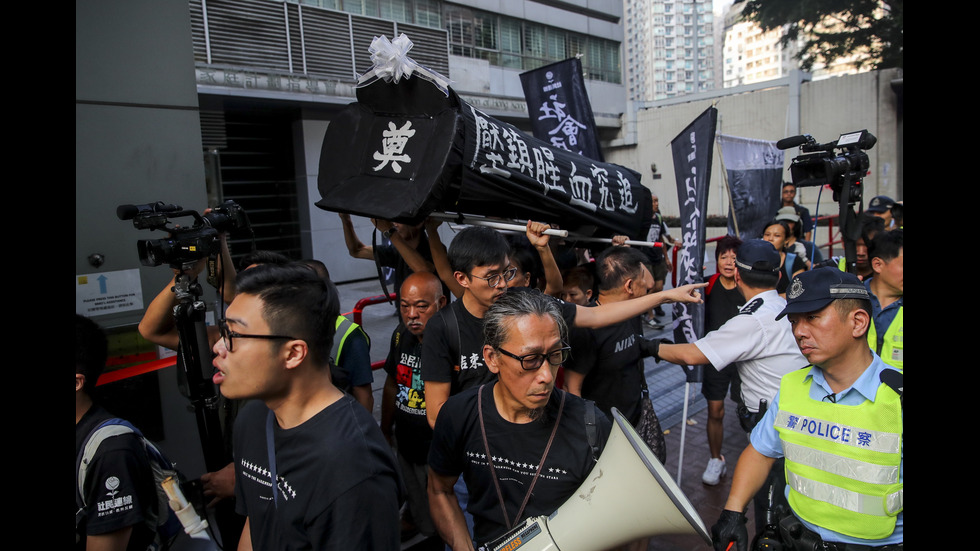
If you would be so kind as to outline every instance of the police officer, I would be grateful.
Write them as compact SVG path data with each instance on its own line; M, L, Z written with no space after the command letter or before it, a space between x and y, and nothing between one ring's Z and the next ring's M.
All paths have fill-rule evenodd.
M725 549L733 540L740 551L746 550L748 541L743 510L765 479L776 458L785 457L788 500L792 513L781 520L779 530L785 544L795 549L903 549L903 422L901 373L885 364L867 345L866 334L871 323L871 308L868 291L856 276L831 268L818 268L795 277L787 294L789 302L779 317L788 316L799 348L812 365L784 376L777 397L751 435L750 444L739 458L726 507L712 532L716 549Z
M868 254L873 275L870 279L865 280L865 285L871 295L873 323L869 326L868 337L869 345L885 362L900 371L904 370L903 292L904 288L903 279L904 256L903 251L903 229L898 229L890 232L882 232L875 236L871 243Z
M795 343L788 321L776 318L787 303L775 289L782 274L780 268L780 255L770 242L754 238L743 243L736 254L736 285L747 301L737 315L694 343L661 345L657 353L659 358L678 364L696 365L709 364L716 369L732 364L736 365L740 385L738 411L740 424L746 432L750 431L766 412L766 408L776 395L781 377L808 364ZM785 505L780 498L785 484L780 466L776 465L766 486L768 490L759 492L754 503L757 533L761 533L767 524L768 512ZM701 481L715 485L728 471L724 456L709 459Z
M775 319L787 303L775 290L780 276L780 256L771 243L758 239L745 241L739 248L736 257L735 283L747 301L739 313L716 330L709 333L694 343L660 345L657 351L658 358L677 364L696 365L711 364L716 370L735 363L741 381L739 414L743 427L748 432L765 412L760 403L771 401L777 391L780 378L785 374L802 367L807 363L795 343L788 322ZM711 473L713 480L725 473L724 458L713 459L717 475Z

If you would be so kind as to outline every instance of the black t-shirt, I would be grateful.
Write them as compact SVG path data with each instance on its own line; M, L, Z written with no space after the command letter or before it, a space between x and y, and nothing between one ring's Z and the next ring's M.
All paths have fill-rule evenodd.
M483 411L490 452L509 516L512 523L534 516L551 514L576 491L591 471L594 461L586 430L585 411L588 401L566 393L566 401L558 430L522 517L514 519L527 492L552 431L560 402L559 391L553 393L540 420L524 424L515 424L505 420L496 412L492 383L483 386ZM498 497L489 468L478 416L478 388L473 388L449 399L439 413L429 458L429 466L436 474L452 476L462 474L470 493L467 510L473 515L475 523L474 534L477 542L486 542L500 535L510 528L505 524ZM596 408L597 444L601 450L610 435L611 423Z
M454 395L468 388L493 380L495 376L486 367L483 357L483 320L474 316L467 311L462 300L457 300L448 307L441 310L427 322L422 349L422 376L424 381L450 383L450 395Z
M629 421L635 424L639 416L643 375L641 369L642 355L639 342L643 334L642 326L639 316L613 325L596 329L574 329L571 333L571 357L563 366L567 369L585 376L582 385L582 397L595 401L597 406L611 419L611 407L617 407Z
M424 381L443 382L451 382L450 395L454 395L469 388L495 380L496 376L487 369L483 357L483 320L472 315L465 308L462 300L458 300L433 316L426 325L425 336L422 349L422 376ZM566 323L570 328L574 322L577 306L552 297L558 303L560 312ZM535 289L522 288L510 288L507 292L541 292Z
M740 308L745 304L745 299L737 287L726 289L718 277L705 298L705 333L718 329L727 321L739 313Z
M393 456L377 424L371 415L347 394L341 398L299 426L286 430L273 423L278 503L274 503L266 437L267 407L258 400L247 403L238 417L235 428L236 510L248 518L253 549L307 549L311 550L356 549L399 549L399 482Z
M146 510L156 506L156 491L145 448L136 434L125 434L104 439L90 462L83 487L86 498L86 518L76 531L81 537L75 549L85 549L87 535L107 534L132 526L133 530L127 550L145 550L155 537L154 531L146 524ZM105 421L115 417L101 407L93 405L76 425L76 457L77 459L90 433Z
M410 332L401 323L393 333L385 366L386 373L396 381L397 387L395 399L394 431L399 453L411 463L426 464L432 437L432 430L427 422L424 386L421 374L421 351L422 343Z

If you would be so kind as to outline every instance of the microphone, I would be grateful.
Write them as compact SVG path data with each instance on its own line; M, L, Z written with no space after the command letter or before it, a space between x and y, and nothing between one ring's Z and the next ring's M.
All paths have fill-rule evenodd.
M162 213L177 212L182 210L181 206L170 204L165 204L161 201L157 201L159 202L139 205L119 205L116 212L117 216L120 220L129 220L140 214L147 213Z
M779 150L784 150L800 146L812 141L811 135L800 135L798 136L784 138L778 141L776 145Z

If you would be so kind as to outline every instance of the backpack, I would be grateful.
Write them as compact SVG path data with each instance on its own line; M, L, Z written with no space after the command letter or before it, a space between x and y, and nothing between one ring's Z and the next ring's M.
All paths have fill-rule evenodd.
M181 524L176 515L170 508L168 498L161 484L165 480L171 477L178 479L179 475L173 464L159 449L155 444L143 436L140 430L124 419L114 418L103 422L87 436L80 455L76 459L77 486L76 491L76 529L85 518L85 510L88 505L85 501L84 486L89 466L103 441L112 437L128 434L135 434L142 443L146 452L152 474L157 497L157 504L146 511L146 523L154 533L155 537L150 549L168 549L173 541L181 530Z

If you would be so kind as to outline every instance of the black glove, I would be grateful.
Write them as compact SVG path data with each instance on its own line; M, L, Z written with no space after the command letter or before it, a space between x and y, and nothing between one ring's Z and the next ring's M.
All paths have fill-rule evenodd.
M749 540L747 530L745 525L747 520L744 513L727 510L724 509L717 523L711 528L713 543L715 551L725 551L728 547L730 542L735 541L737 551L747 551Z
M671 340L665 339L640 339L639 343L642 356L647 357L651 356L655 358L657 362L661 361L659 354L659 348L661 344L674 344Z

